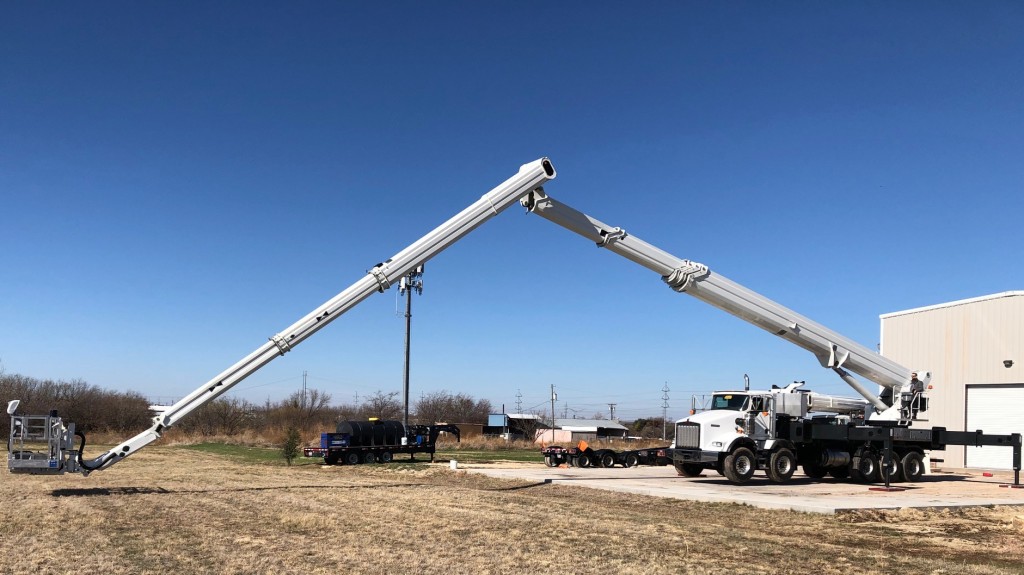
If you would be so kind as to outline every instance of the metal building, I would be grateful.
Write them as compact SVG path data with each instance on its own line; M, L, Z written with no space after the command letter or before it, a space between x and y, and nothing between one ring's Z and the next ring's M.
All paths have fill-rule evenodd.
M1024 291L1012 291L881 315L881 354L908 367L931 372L930 407L924 415L929 420L920 426L941 426L953 430L981 430L987 433L1024 433L1024 417L1020 408L1024 405ZM1000 447L949 447L944 453L936 452L931 456L945 460L940 466L953 468L1011 469L1010 449Z

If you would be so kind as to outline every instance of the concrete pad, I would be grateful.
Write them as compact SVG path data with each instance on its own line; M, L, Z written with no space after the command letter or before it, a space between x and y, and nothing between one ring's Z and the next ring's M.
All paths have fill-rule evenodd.
M1024 506L1024 489L1011 489L999 486L1012 481L1012 476L983 477L979 474L935 474L927 476L919 482L891 484L905 489L900 491L875 491L868 488L878 486L826 479L815 481L798 474L787 484L773 484L759 471L748 484L734 485L712 471L697 478L679 478L672 466L599 469L551 468L540 466L460 465L460 469L493 477L545 483L570 485L645 495L697 501L736 503L768 509L779 509L828 514L852 510L918 508L949 508L1002 505Z

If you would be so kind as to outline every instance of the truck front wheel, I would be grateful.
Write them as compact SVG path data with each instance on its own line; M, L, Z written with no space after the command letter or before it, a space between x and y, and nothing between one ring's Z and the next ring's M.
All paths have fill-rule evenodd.
M703 471L703 467L701 465L692 463L679 463L674 465L678 475L685 477L699 477Z
M726 478L731 482L737 484L741 484L750 480L756 469L756 459L753 453L749 448L743 447L739 447L729 454L725 459L723 469Z
M777 483L784 483L789 481L794 473L797 465L794 453L789 448L781 448L772 452L767 470L767 474L770 480Z

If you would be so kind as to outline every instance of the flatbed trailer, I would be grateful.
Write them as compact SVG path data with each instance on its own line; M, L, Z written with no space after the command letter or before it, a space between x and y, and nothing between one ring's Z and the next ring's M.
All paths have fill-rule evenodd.
M339 423L335 433L321 433L320 447L304 447L303 454L307 457L321 457L326 465L370 463L388 463L394 460L395 455L406 454L410 455L410 460L415 460L415 455L421 453L429 454L432 463L438 437L443 433L453 434L460 441L460 431L457 426L448 424L428 425L405 425L398 421L391 421L369 420L371 421L347 421Z
M545 464L550 467L556 467L563 464L573 467L587 468L592 467L612 468L616 466L627 467L635 467L641 465L667 465L672 463L671 453L668 447L661 447L619 451L605 448L593 449L583 441L576 447L550 446L542 449Z

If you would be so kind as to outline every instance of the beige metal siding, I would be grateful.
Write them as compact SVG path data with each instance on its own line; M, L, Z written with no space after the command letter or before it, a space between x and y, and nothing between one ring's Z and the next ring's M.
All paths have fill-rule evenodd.
M882 316L882 354L912 369L931 371L932 375L931 405L927 413L928 422L919 426L943 426L953 430L964 430L966 426L966 385L1024 383L1024 292L1008 292L1003 294ZM963 447L951 447L943 454L935 455L944 458L946 467L965 467L965 456ZM1003 360L1013 360L1013 367L1004 367Z

